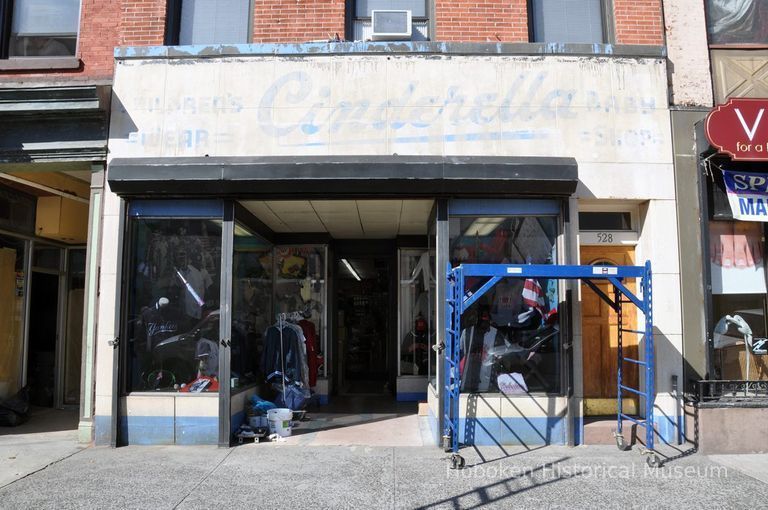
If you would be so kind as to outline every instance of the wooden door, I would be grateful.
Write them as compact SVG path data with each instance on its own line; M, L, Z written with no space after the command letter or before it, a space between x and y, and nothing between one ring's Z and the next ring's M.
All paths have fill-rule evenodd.
M617 410L618 330L618 314L583 282L581 288L582 342L584 402L584 415L593 416L616 414ZM635 265L634 247L616 246L581 246L581 265ZM625 332L623 336L624 356L637 360L639 335ZM623 328L637 330L637 310L633 304L624 304L622 310ZM637 364L624 363L624 384L634 388L638 388L638 377ZM624 413L637 414L637 397L623 399ZM613 286L606 281L593 281L604 293L613 298ZM636 292L637 282L632 280L625 283L632 292Z

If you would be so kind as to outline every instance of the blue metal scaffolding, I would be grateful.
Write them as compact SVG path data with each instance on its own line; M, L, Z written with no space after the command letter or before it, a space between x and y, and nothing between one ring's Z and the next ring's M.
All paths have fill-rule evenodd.
M652 282L651 265L649 261L643 266L595 266L549 265L469 264L447 268L447 296L445 350L443 374L445 395L443 412L444 424L444 446L451 451L453 467L464 467L464 460L459 454L459 409L461 382L460 359L461 317L467 309L504 278L581 280L615 311L618 317L618 371L617 376L618 408L616 438L617 445L622 451L627 449L622 429L624 419L645 428L645 453L650 466L659 466L661 461L654 451L654 418L655 372L652 299ZM645 335L644 360L625 357L623 347L623 333ZM645 330L631 330L623 327L622 304L634 304L645 315ZM623 365L625 361L645 368L644 388L632 388L623 383ZM645 408L644 420L625 414L622 407L623 397L627 394L637 395L644 400ZM473 292L465 290L465 279L470 277L489 278L479 289ZM624 279L639 279L642 292L642 298L635 295L624 283ZM613 296L608 295L595 285L594 280L610 281L614 289Z

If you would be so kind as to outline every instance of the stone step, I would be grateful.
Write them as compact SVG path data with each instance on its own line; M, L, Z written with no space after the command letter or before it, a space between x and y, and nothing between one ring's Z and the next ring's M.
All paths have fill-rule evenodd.
M617 421L615 417L590 417L584 419L583 444L588 445L616 445L616 440L614 434L617 428ZM639 432L643 435L644 431L643 427L638 427L632 422L628 420L623 420L622 426L623 430L623 436L628 445L634 437L636 428L640 428Z

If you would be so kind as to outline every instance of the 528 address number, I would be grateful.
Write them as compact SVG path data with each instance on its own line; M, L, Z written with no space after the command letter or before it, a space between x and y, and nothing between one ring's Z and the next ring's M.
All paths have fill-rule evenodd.
M614 241L614 237L612 233L597 232L596 236L599 243L613 243Z

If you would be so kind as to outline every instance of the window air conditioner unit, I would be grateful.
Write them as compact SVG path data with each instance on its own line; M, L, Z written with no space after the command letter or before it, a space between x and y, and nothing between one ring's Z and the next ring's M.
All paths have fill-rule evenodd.
M410 40L412 35L412 12L409 10L371 10L372 22L372 40L376 41L395 40Z

